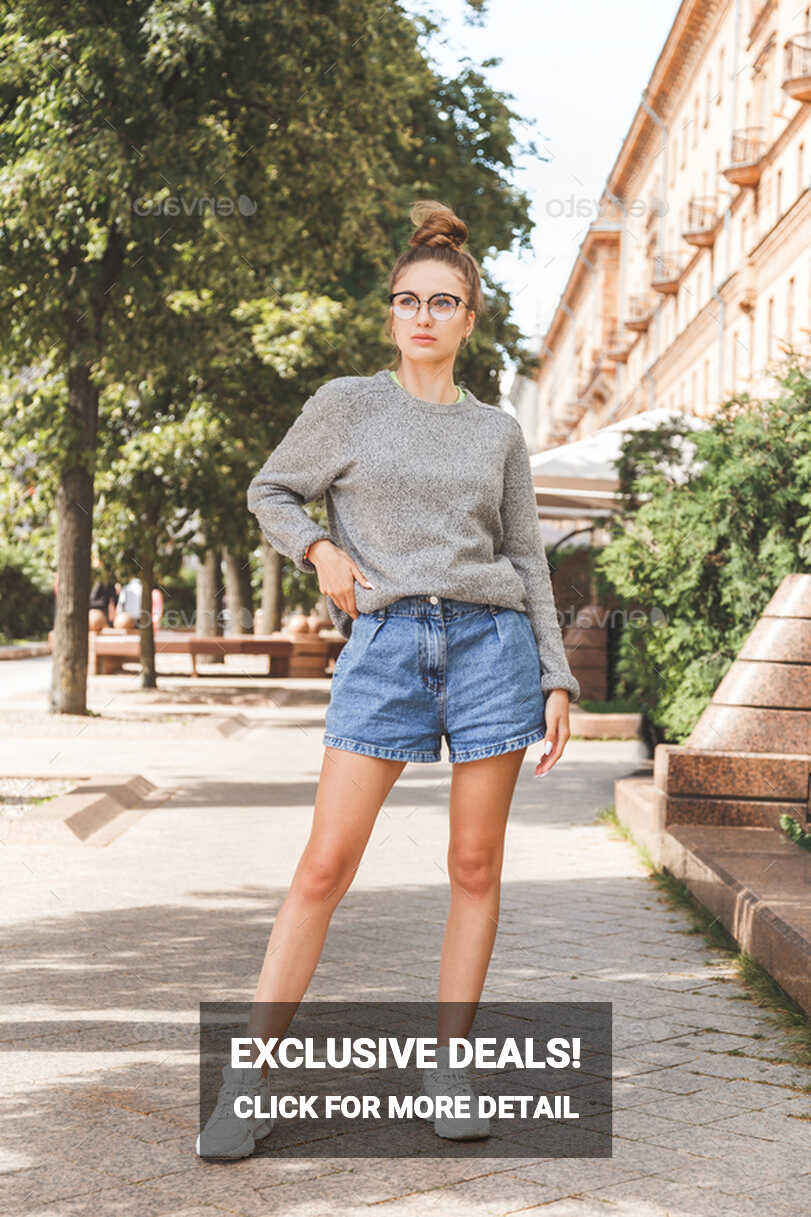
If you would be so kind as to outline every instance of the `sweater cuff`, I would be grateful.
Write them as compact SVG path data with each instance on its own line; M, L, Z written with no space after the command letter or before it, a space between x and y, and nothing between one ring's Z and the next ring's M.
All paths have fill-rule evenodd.
M546 694L557 688L567 689L570 704L579 700L581 692L579 682L571 673L546 671L542 674L541 683L542 692Z
M325 539L331 540L329 533L318 526L314 526L313 532L303 538L295 555L293 555L293 559L298 569L304 572L310 572L316 569L314 564L305 555L305 551L318 540Z

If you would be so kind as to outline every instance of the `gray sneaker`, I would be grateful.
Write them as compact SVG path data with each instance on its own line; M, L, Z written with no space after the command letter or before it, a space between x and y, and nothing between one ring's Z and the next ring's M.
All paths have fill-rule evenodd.
M270 1083L259 1071L245 1067L224 1066L222 1072L222 1082L215 1107L201 1133L197 1136L195 1149L198 1156L235 1159L248 1156L255 1151L256 1142L270 1135L275 1123L275 1118L238 1117L234 1110L234 1100L241 1095L261 1096L265 1109L269 1111Z
M435 1134L448 1139L482 1139L490 1135L490 1122L489 1117L477 1115L478 1097L471 1084L466 1068L449 1068L438 1067L423 1069L423 1094L434 1100L440 1096L469 1096L470 1116L437 1115L433 1117Z

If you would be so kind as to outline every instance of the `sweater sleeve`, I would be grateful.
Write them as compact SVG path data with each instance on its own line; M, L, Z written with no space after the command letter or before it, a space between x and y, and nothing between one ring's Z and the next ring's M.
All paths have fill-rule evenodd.
M312 520L302 505L318 498L343 469L344 455L339 441L344 429L337 417L335 398L327 381L306 401L299 415L249 484L247 492L247 507L256 517L264 535L273 548L292 559L299 570L306 572L315 571L315 565L303 555L309 545L321 538L331 539L329 532Z
M501 517L503 532L501 551L508 558L524 583L528 615L537 641L542 673L541 686L544 694L556 688L566 688L570 702L580 699L580 687L568 664L557 614L548 562L539 524L528 449L521 426L516 423L514 438L505 463Z

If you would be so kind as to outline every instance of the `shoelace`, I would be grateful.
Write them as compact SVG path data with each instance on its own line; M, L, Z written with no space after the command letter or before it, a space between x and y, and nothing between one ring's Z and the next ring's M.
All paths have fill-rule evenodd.
M233 1103L238 1096L256 1093L249 1084L243 1085L236 1083L224 1083L221 1087L215 1108L212 1113L212 1117L234 1116Z
M438 1068L433 1074L437 1092L443 1094L453 1094L470 1093L472 1089L469 1078L463 1069L446 1069Z

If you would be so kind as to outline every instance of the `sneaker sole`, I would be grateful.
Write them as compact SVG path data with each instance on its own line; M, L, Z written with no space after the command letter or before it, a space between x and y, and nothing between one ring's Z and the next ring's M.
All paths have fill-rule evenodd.
M490 1135L489 1129L485 1131L465 1132L457 1133L439 1132L436 1127L436 1117L432 1114L425 1114L415 1111L415 1116L427 1122L433 1122L436 1134L446 1139L463 1140L484 1139ZM424 1093L418 1096L420 1098L431 1098Z
M205 1154L201 1153L200 1140L200 1135L198 1134L195 1145L196 1155L204 1159L233 1160L240 1159L251 1155L255 1149L255 1140L254 1136L250 1134L240 1145L230 1152L226 1153L209 1153Z
M461 1140L467 1140L484 1139L490 1136L489 1130L477 1131L468 1131L456 1132L440 1131L434 1122L434 1128L435 1134L444 1139Z

